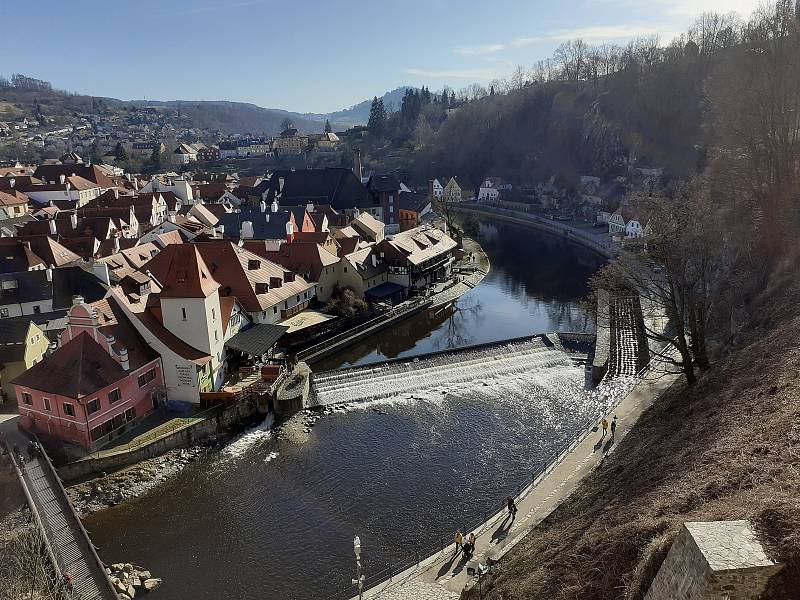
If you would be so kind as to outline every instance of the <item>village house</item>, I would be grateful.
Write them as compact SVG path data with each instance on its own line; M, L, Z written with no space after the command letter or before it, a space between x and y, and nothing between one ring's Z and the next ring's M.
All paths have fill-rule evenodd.
M336 151L340 143L339 137L334 132L327 132L322 134L316 134L309 137L315 151L324 153Z
M224 141L219 144L219 159L224 160L238 157L238 145L236 141Z
M242 158L264 156L271 150L269 142L263 138L255 138L251 139L242 139L238 140L236 149L238 157Z
M441 200L444 195L444 186L448 183L444 179L440 179L436 178L429 181L428 186L428 195L431 200ZM445 181L443 185L442 181Z
M134 329L126 316L113 301L103 300L88 304L79 296L69 310L67 327L61 334L59 348L16 378L13 383L20 413L22 427L43 436L91 449L100 447L137 424L163 400L163 383L161 358Z
M45 331L38 326L30 317L24 317L9 318L0 320L0 338L3 342L0 346L0 381L2 381L2 396L0 402L5 402L16 397L11 381L28 369L43 359L49 347L50 341Z
M432 212L431 198L421 193L411 192L400 193L398 211L401 231L405 231L416 227L421 224L422 217Z
M220 147L216 145L210 145L198 150L197 155L197 159L201 161L215 161L220 160Z
M29 199L27 195L17 190L12 190L8 191L0 191L0 220L13 219L28 214L28 203Z
M55 179L48 183L32 186L26 193L29 199L41 205L45 205L55 201L72 201L79 207L98 197L101 193L101 187L97 184L77 175L66 176L62 174Z
M183 204L191 204L195 203L192 188L190 183L186 178L182 177L156 176L147 184L138 191L141 193L164 192L170 192L180 199Z
M436 282L446 280L450 275L454 252L457 246L455 241L439 229L430 225L425 225L400 233L378 244L377 249L388 269L390 282L401 285L409 294L418 291Z
M336 255L326 250L320 245L314 242L295 241L291 243L282 242L277 250L273 244L269 244L262 241L251 241L244 244L244 248L275 263L316 284L316 298L322 302L327 302L336 287L339 283L341 259Z
M398 207L400 191L402 186L395 176L390 174L375 176L371 176L368 181L367 188L376 198L382 210L381 220L385 225L388 233L395 233L399 231L399 211Z
M339 270L339 287L351 289L357 297L373 301L382 301L387 299L385 294L374 292L377 287L388 282L388 272L387 267L380 258L375 244L354 251L342 257Z
M650 220L646 214L634 211L631 207L626 206L622 206L612 213L608 220L609 233L612 237L633 239L644 237L652 232Z
M443 189L442 199L446 202L460 202L469 199L469 197L458 178L452 176Z
M95 301L105 296L107 289L98 277L76 265L53 269L49 268L32 271L23 271L0 274L0 318L15 317L48 313L69 308L73 296L80 295Z
M370 242L377 243L382 241L385 237L385 230L386 226L380 221L367 212L363 212L358 214L350 223L350 227L356 231L361 239Z
M176 161L180 164L188 164L191 162L196 161L198 157L197 150L188 144L182 143L177 146L173 152Z
M278 156L287 155L299 155L305 152L309 144L309 139L307 135L299 133L297 129L293 127L288 127L280 133L279 137L275 141L275 151Z

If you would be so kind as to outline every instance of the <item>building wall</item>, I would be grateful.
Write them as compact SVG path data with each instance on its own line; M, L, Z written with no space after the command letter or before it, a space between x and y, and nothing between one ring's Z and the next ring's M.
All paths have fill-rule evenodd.
M338 263L322 268L316 288L316 295L320 302L327 302L330 298L334 290L339 283L341 270L341 259Z
M110 441L119 433L119 428L92 442L89 432L116 417L120 418L122 426L139 419L153 409L153 392L164 386L160 359L155 359L138 369L129 373L127 377L80 400L16 385L14 386L23 427L88 448ZM153 369L155 376L153 380L140 387L138 381L139 376ZM89 415L85 406L95 398L99 400L100 409ZM122 398L112 404L107 396L114 389L119 389ZM65 404L73 406L74 416L68 415L65 411ZM30 405L25 402L24 393L30 394ZM45 399L49 400L49 411Z
M43 300L32 302L5 304L0 304L0 318L14 317L18 316L29 315L48 312L52 312L52 298Z

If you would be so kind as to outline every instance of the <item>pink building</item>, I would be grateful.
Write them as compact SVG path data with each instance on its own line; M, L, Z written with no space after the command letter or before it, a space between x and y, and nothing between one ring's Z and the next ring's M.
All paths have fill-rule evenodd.
M68 325L61 335L59 348L13 381L23 427L41 434L90 449L99 448L139 423L144 416L154 409L163 394L163 377L160 357L144 340L128 320L113 298L87 304L77 296L68 316Z

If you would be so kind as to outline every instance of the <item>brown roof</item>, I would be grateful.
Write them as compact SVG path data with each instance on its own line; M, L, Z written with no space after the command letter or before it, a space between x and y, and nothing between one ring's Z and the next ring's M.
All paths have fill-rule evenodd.
M219 288L220 284L212 277L212 272L208 267L194 244L170 244L152 259L144 265L143 270L152 272L162 289L161 298L206 298Z
M80 261L82 257L47 235L37 235L23 238L35 255L39 257L44 261L46 265L59 267Z
M14 206L27 203L29 199L24 193L17 190L12 190L7 192L0 191L0 206Z
M172 231L166 232L158 235L157 237L159 241L162 246L166 246L172 244L179 244L183 243L183 239L180 234L176 229Z
M74 174L91 182L98 185L103 189L114 187L114 183L108 176L105 170L95 165L85 165L72 164L68 165L40 165L34 173L34 176L45 181L58 181L60 175L71 176Z
M115 359L110 356L87 332L82 332L53 353L23 373L13 381L14 384L46 392L79 399L124 379L128 374Z
M302 242L294 242L290 244L283 243L279 251L269 252L263 252L264 257L296 273L307 277L313 281L319 281L323 268L337 264L341 258L332 254L316 243Z

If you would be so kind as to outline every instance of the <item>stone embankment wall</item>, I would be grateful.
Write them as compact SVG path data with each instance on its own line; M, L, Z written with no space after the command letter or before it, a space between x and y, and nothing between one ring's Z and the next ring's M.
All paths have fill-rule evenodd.
M766 587L768 580L780 570L782 566L769 559L748 521L719 521L721 522L685 523L645 596L645 600L753 600L759 597Z
M87 457L58 468L59 477L65 481L70 481L98 473L111 472L129 465L158 456L170 450L188 447L221 432L230 427L236 426L257 414L256 403L245 402L222 409L216 416L212 416L165 435L133 449L122 448L117 452L109 451Z

